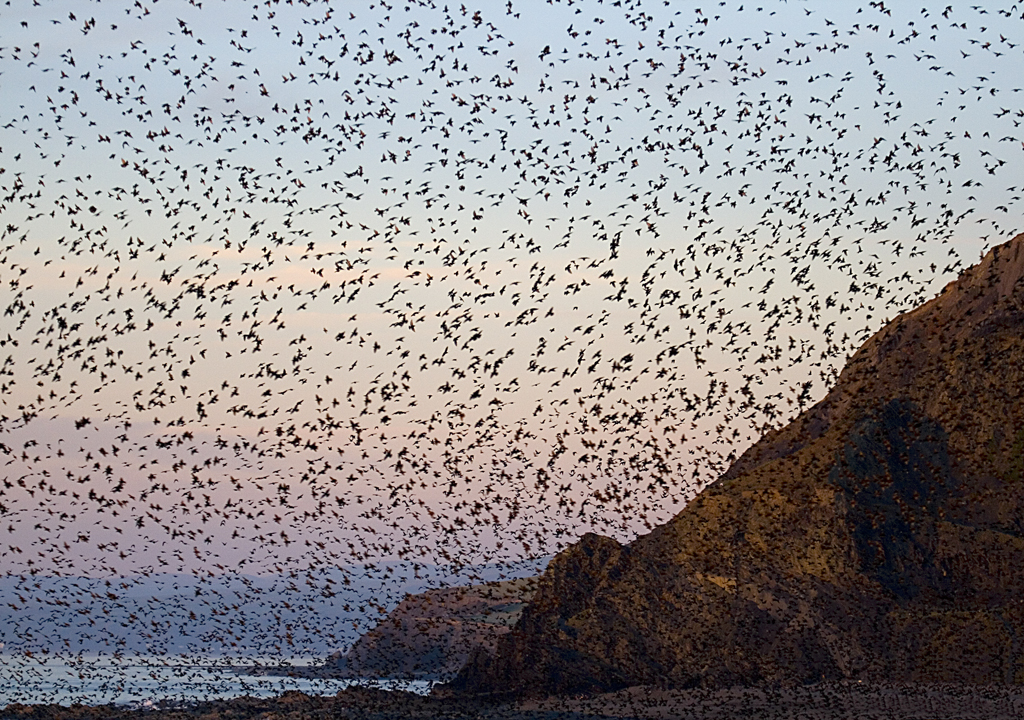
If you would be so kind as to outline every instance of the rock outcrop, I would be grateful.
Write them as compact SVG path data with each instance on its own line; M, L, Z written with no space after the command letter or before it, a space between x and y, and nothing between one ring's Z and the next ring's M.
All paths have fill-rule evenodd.
M826 397L787 426L762 438L672 520L626 546L590 534L554 558L513 632L501 638L494 652L478 652L450 685L447 692L478 695L607 691L632 685L657 684L679 687L760 683L783 684L849 679L906 682L1024 683L1024 273L1024 237L996 247L933 300L887 324L855 353Z
M536 577L462 587L439 588L406 597L382 622L359 638L347 654L331 656L322 672L334 677L450 680L475 651L493 652L498 638L509 631L519 618L523 609L534 593Z

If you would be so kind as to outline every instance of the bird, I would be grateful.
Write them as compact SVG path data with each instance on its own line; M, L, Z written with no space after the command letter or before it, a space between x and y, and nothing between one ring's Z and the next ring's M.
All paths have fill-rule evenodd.
M310 4L261 6L236 14L208 5L14 9L0 54L6 101L0 115L0 306L0 435L3 601L11 612L3 649L22 653L0 702L80 698L104 676L115 699L126 669L84 666L81 654L135 655L156 662L130 693L149 694L148 680L172 677L179 658L317 656L348 650L415 591L538 575L551 557L587 531L629 540L672 518L765 432L783 425L823 396L851 354L890 317L916 306L956 276L965 258L1014 233L1022 205L1013 165L1021 148L1016 16L1011 10L855 3L836 9L726 4L689 9L634 0L609 5L554 2L527 18L510 2L474 10L458 3L364 3L342 12ZM58 692L34 675L45 652L75 669Z

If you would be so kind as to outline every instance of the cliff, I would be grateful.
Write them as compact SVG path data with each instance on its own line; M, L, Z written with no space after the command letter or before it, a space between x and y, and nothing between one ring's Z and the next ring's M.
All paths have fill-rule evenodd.
M359 638L347 654L331 656L323 670L324 674L336 677L423 679L451 679L476 649L493 652L499 637L508 632L519 618L523 608L532 596L536 577L464 587L441 588L407 596L382 622Z
M831 680L1008 684L1024 682L1024 396L1024 237L996 247L933 300L889 323L855 353L826 397L784 428L764 437L672 520L626 546L591 534L553 559L514 630L500 639L494 652L478 652L445 691L462 695L537 694L606 691L643 683L682 687L763 683L786 684Z

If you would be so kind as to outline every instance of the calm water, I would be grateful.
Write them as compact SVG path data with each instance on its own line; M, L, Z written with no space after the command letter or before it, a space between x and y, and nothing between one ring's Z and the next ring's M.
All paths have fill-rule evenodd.
M224 699L243 696L270 697L292 690L319 695L332 695L354 683L428 693L432 684L428 681L319 680L296 678L256 677L240 675L233 668L253 664L254 659L133 657L116 658L111 656L35 657L0 655L0 707L15 702L29 704L42 703L102 705L107 703L145 705L164 700L186 702L210 699ZM285 658L291 665L309 665L313 658Z

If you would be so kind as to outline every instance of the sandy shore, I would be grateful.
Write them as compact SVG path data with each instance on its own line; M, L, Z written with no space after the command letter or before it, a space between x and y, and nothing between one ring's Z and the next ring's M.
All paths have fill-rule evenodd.
M0 720L68 720L82 718L93 720L197 720L305 720L339 718L358 720L405 720L409 719L486 720L605 720L627 718L716 720L757 719L846 720L1017 720L1024 717L1024 688L907 685L822 684L808 687L779 689L743 688L720 690L669 690L640 687L604 695L497 703L431 698L408 693L350 688L334 696L316 697L294 692L272 699L247 698L199 703L186 707L135 709L112 707L10 705L0 711Z

